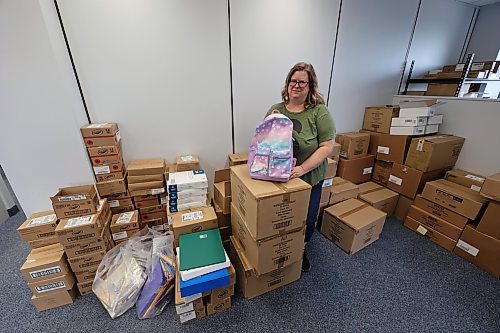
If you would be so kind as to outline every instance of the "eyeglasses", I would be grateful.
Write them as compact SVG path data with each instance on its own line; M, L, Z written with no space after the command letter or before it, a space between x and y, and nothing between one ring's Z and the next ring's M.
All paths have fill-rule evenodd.
M291 80L289 84L292 88L293 87L297 85L301 88L302 88L306 87L309 82L305 81L303 81Z

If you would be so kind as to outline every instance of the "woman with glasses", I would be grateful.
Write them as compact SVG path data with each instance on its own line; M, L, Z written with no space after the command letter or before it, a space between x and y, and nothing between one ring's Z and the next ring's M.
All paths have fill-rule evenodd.
M292 169L291 178L300 178L312 186L306 224L305 245L310 240L314 231L319 209L323 180L327 165L326 159L333 151L335 129L332 117L325 104L324 100L318 91L318 84L315 70L311 64L300 62L293 66L286 77L285 85L281 93L282 102L272 106L265 116L277 111L289 117L293 123L294 156L297 160L296 166ZM302 265L302 272L311 270L311 266L305 250Z

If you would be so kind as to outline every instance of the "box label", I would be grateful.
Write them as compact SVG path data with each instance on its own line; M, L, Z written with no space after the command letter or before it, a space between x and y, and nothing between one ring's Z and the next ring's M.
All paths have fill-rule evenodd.
M416 147L416 150L422 152L423 150L424 145L425 141L424 139L419 139Z
M193 156L189 155L185 155L187 156L181 156L181 160L184 162L189 162L193 161Z
M83 216L69 219L67 223L64 227L64 228L68 228L78 226L90 224L92 222L94 215L86 215L88 216Z
M461 240L459 240L456 246L470 254L475 257L479 253L479 249L478 249L471 245Z
M160 200L160 204L166 204L167 202L167 198L165 197L161 197Z
M56 219L56 215L54 214L50 214L52 215L49 215L32 219L27 225L28 226L32 226L44 224L48 223Z
M64 281L58 281L56 282L47 284L39 286L38 286L35 288L38 293L42 293L58 289L66 288L66 285Z
M379 146L378 145L377 151L378 153L385 154L389 154L390 150L390 148L389 147Z
M119 142L120 142L121 138L120 131L117 131L116 134L116 141Z
M470 179L480 182L484 182L485 179L484 178L473 175L468 174L469 175L467 175L464 177Z
M402 179L397 177L393 175L390 175L389 177L389 181L400 186L401 186L402 182Z
M31 277L31 278L35 279L52 275L57 274L62 272L61 266L52 266L54 267L45 268L41 270L38 270L29 272L29 274Z
M191 320L196 318L196 315L195 311L191 311L184 314L179 315L180 322L183 323Z
M363 171L363 175L370 174L372 173L373 167L367 167L369 168L364 168Z
M481 189L481 187L476 185L471 185L471 186L470 188L475 191L479 192Z
M417 232L421 234L421 235L425 235L426 234L428 230L422 226L420 226L417 228Z
M455 71L462 71L465 65L466 64L457 64L455 67Z
M160 194L165 192L165 189L163 188L156 188L158 189L153 189L151 190L151 194L154 195Z
M197 211L193 212L187 213L181 215L181 221L184 222L196 221L197 220L203 219L203 212L201 211Z
M127 238L127 232L125 231L121 231L123 232L113 233L112 236L113 240L119 240Z
M187 303L179 305L176 306L176 310L177 314L182 314L187 312L192 311L194 310L193 303L191 302L189 303Z
M95 166L93 167L94 171L95 174L98 175L103 174L107 174L111 172L110 167L106 165L102 166Z
M108 202L109 206L113 208L115 207L119 207L119 201L117 200L109 200Z
M156 231L163 231L165 230L165 226L163 224L159 225L151 226L151 230L152 229Z
M108 125L108 123L102 123L98 124L91 124L86 127L88 128L100 128L104 127Z
M134 213L135 212L125 212L127 213L122 213L119 217L116 222L116 224L121 224L128 223L130 222L132 217Z
M68 196L64 196L58 197L58 201L63 202L69 201L82 200L86 200L87 198L87 196L85 195L70 195Z
M333 178L328 178L330 179L325 179L322 186L323 188L325 187L332 186L333 184Z

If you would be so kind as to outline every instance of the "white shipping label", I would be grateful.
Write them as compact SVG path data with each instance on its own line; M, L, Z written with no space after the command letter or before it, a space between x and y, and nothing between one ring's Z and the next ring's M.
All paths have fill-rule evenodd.
M158 189L153 189L151 190L151 194L154 195L161 194L165 192L165 189L163 188L156 188Z
M123 232L113 233L112 236L113 240L119 240L127 238L127 232L125 231L121 231Z
M478 192L481 190L481 187L476 185L471 185L471 189Z
M160 204L166 204L167 202L167 198L165 197L160 197Z
M181 304L176 306L176 312L179 316L180 315L187 312L192 311L194 310L193 303L184 303L186 304Z
M156 231L164 231L165 229L164 225L162 224L160 225L153 226L150 228Z
M479 249L461 240L459 240L456 246L463 250L475 257L479 253Z
M389 154L390 150L390 148L389 147L379 146L378 145L377 151L378 153L385 154Z
M483 62L478 62L480 63L475 63L471 64L470 71L478 71L483 70L485 63Z
M62 202L71 201L82 200L86 200L87 198L87 196L85 195L67 195L69 196L64 196L58 197L58 201Z
M173 224L173 216L172 215L168 215L168 224L171 225Z
M51 214L51 215L44 216L32 219L27 225L28 226L32 226L50 223L56 219L56 215L55 214Z
M398 185L401 186L402 182L402 179L397 177L393 175L390 175L389 177L389 181Z
M103 166L95 166L93 167L94 171L95 174L98 175L103 174L107 174L111 172L111 170L109 166L105 165Z
M86 215L88 216L84 216L73 218L68 219L68 221L64 227L65 228L74 227L76 226L87 225L91 223L93 219L94 215Z
M196 318L196 313L195 311L192 311L179 315L180 322L183 323L192 320Z
M346 158L347 156L347 151L340 151L339 155L342 157Z
M189 155L185 155L187 156L181 156L181 160L184 162L189 162L193 161L194 157L193 159L193 156Z
M196 294L184 297L184 301L187 303L189 303L193 301L202 297L202 293L198 293Z
M108 202L109 206L112 207L119 207L119 201L117 200L111 200L109 201Z
M117 131L116 134L116 141L119 142L120 142L121 138L120 131Z
M52 267L44 268L40 270L30 271L29 274L31 277L31 278L35 279L45 277L52 275L57 274L62 272L61 266L54 266Z
M364 168L363 171L363 175L370 174L372 173L373 167L367 167L369 168Z
M455 71L462 71L465 65L466 64L457 64L455 67Z
M63 288L66 288L66 285L64 281L59 281L51 283L50 283L43 285L35 287L35 288L38 293L42 293L46 292Z
M421 235L425 235L426 234L428 230L422 226L420 226L417 228L417 232L421 234Z
M423 148L425 141L424 139L419 139L417 144L416 149L418 151L423 151Z
M194 221L198 220L203 219L203 212L201 211L197 211L193 212L187 213L181 215L181 221L184 222Z
M108 125L108 123L101 123L97 124L91 124L86 127L88 128L100 128L104 127Z
M470 179L480 182L484 182L485 178L476 176L474 175L469 174L464 177Z
M116 224L120 224L129 223L131 221L132 215L133 217L134 212L125 212L120 215L116 222Z
M333 185L333 178L328 178L330 179L325 179L322 186L323 188L326 187Z

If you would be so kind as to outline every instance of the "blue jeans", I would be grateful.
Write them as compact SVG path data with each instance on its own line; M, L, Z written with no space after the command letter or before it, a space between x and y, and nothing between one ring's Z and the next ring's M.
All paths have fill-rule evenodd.
M318 217L323 181L322 179L318 184L312 187L310 197L307 218L306 223L306 227L305 242L308 242L311 238L314 232L316 221Z

